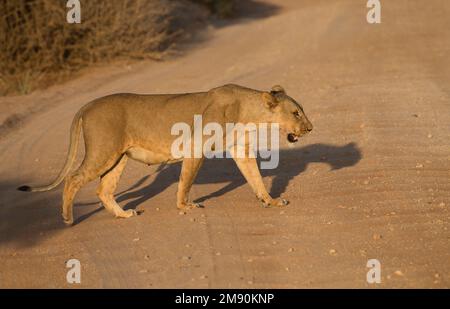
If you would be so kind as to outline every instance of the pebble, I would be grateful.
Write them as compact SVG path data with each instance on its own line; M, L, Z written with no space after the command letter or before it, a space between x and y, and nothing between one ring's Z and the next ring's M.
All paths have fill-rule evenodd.
M144 258L144 259L149 260L150 258L150 256L149 255L145 255Z
M289 252L291 253L294 252L294 248L289 248L288 251Z
M156 211L160 211L160 207L159 209L157 206Z
M439 205L439 207L445 207L446 204L443 202L442 201Z
M190 248L192 246L190 244L186 244L185 246L186 248Z
M139 273L148 273L148 270L144 269L142 270L140 270Z
M403 272L400 270L396 270L394 273L395 275L400 276L404 276Z
M252 261L253 263L253 259L248 259L247 261L251 263Z
M368 185L369 184L369 180L365 180L363 183L364 185Z
M183 211L181 211L180 210L179 215L185 215L187 213Z
M373 234L373 238L374 240L378 240L382 239L382 235L378 234Z
M428 134L427 136L428 138L432 138L434 136L432 134Z
M133 239L133 242L136 242L140 240L140 238L137 238Z
M216 252L216 256L221 256L221 252Z
M422 168L425 166L423 164L419 163L417 163L416 166L416 168Z
M334 249L330 249L329 252L330 255L336 255L337 253L338 252Z
M183 255L182 260L186 260L184 261L189 260L193 259L189 256L184 256Z
M194 218L190 218L190 222L195 222L197 220Z
M199 277L201 278L199 279L203 279L201 280L206 279L209 277L207 275L203 275Z
M280 211L280 215L286 214L285 213L285 211Z

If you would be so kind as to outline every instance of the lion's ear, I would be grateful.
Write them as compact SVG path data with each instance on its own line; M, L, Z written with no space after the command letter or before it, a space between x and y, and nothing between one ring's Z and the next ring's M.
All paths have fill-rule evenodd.
M271 93L267 92L263 92L262 94L262 98L264 103L267 107L271 109L275 108L278 104L278 102L277 100Z
M271 92L272 95L284 94L285 96L286 92L283 87L279 85L276 85L272 87Z

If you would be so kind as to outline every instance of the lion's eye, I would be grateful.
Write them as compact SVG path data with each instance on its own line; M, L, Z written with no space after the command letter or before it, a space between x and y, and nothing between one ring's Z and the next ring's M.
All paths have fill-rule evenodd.
M300 118L300 115L298 111L294 111L296 112L293 112L294 116L298 118Z

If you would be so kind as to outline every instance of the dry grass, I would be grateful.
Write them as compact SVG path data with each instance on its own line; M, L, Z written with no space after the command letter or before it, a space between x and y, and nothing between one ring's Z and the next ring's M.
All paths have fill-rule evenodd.
M146 58L161 59L183 32L186 27L183 23L190 20L197 20L203 16L199 7L192 2L205 4L218 15L225 16L231 13L231 7L224 4L231 4L233 0L195 0L191 2L181 0L81 0L81 24L69 24L66 20L67 10L66 6L67 0L0 0L0 95L12 93L28 93L34 89L45 86L63 76L95 63L107 62L117 58L134 59L142 59Z

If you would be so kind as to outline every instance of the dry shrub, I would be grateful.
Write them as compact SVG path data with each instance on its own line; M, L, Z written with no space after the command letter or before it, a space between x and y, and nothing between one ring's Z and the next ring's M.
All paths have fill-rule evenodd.
M0 94L13 93L27 93L35 88L44 86L57 77L78 70L91 64L103 62L118 58L133 59L151 58L160 60L187 26L184 23L204 17L204 12L197 6L188 1L176 0L81 0L81 24L69 24L66 20L67 10L66 6L67 0L0 0ZM210 1L194 0L194 2L210 5ZM233 0L215 0L214 2L230 2ZM210 8L216 10L215 6Z

